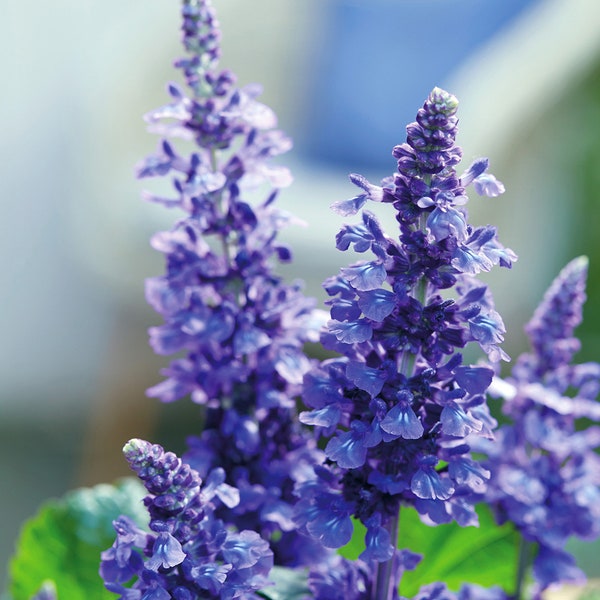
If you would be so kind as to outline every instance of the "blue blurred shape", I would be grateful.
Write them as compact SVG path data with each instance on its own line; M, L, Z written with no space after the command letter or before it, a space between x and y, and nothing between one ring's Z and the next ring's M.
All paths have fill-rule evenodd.
M473 53L527 9L543 0L331 0L324 11L327 23L307 105L309 114L305 115L307 124L301 146L308 158L354 168L378 166L387 156L386 151L404 138L404 125L414 120L415 112L435 85L443 86L446 79Z

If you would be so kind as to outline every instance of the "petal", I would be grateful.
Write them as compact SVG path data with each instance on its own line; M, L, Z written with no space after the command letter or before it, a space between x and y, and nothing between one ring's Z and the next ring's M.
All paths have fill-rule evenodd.
M336 202L331 205L331 209L336 213L342 216L350 216L356 214L362 207L366 202L368 198L366 194L361 194L350 199Z
M150 345L156 354L163 355L167 355L172 354L182 349L190 338L178 328L170 325L162 325L149 328L149 341Z
M374 237L370 231L363 225L346 225L340 230L336 236L336 248L343 251L347 250L352 243L355 252L364 252L368 250L374 240Z
M483 424L464 411L455 403L451 402L443 408L440 418L443 432L447 435L458 437L465 437L471 433L481 431Z
M347 344L360 343L371 339L372 335L372 327L365 319L359 319L358 321L342 322L333 320L329 321L328 326L330 332L334 334L338 340Z
M318 507L317 517L307 523L307 529L311 535L321 541L324 546L330 548L338 548L348 543L352 537L353 529L352 521L348 512L334 496L333 501L329 501L326 506Z
M382 289L375 289L359 294L358 306L366 317L375 321L381 322L392 313L396 305L396 295L392 292Z
M257 564L261 558L272 555L272 553L267 542L256 532L248 530L244 530L237 534L230 534L223 545L222 549L223 557L226 562L233 564L236 569L243 569L248 568Z
M504 185L491 174L486 173L476 177L473 183L476 192L481 196L496 197L504 193L505 189Z
M384 266L378 262L368 262L341 269L341 273L352 285L356 290L363 291L371 290L379 288L385 281L387 277L387 273Z
M310 411L304 411L299 414L299 419L303 424L328 428L338 424L342 414L340 407L335 405L328 405L328 406Z
M572 555L564 551L557 549L551 549L542 545L534 562L533 569L534 577L540 584L544 588L554 583L562 582L583 583L586 581L585 575L576 565L576 561Z
M227 577L227 575L231 570L233 568L231 564L220 565L215 563L211 563L195 567L191 569L191 576L196 584L201 588L206 590L214 595L218 595L221 588Z
M337 436L330 439L325 449L325 453L328 458L336 462L341 468L346 469L358 468L365 463L367 453L367 449L364 443L364 435L361 435L354 431L348 431L338 434Z
M390 541L390 534L383 526L376 526L374 527L368 527L365 538L366 549L360 554L359 558L367 562L371 561L384 562L390 559L395 551Z
M363 363L352 361L347 364L346 369L346 376L360 389L369 393L371 397L377 396L381 390L387 378L387 373L381 371L377 369L368 367Z
M477 463L469 459L463 458L458 458L449 462L449 476L459 485L465 485L474 491L480 493L485 491L487 482L490 477L490 472Z
M310 363L305 354L298 349L292 346L284 346L278 348L275 364L275 368L278 374L289 383L294 384L301 384L305 375L308 371L310 367Z
M361 314L361 311L354 299L342 298L335 299L331 304L331 317L336 320L341 321L355 320L359 318Z
M460 184L462 187L466 187L472 183L474 179L485 173L489 165L489 160L484 157L475 160L464 173L460 176Z
M255 327L247 327L237 331L233 339L233 347L235 356L240 356L252 353L270 344L271 340L269 336L263 331Z
M418 498L436 500L434 499L447 500L454 492L454 488L450 480L441 478L439 474L432 469L420 469L416 472L411 481L411 490Z
M158 312L164 315L171 315L183 309L187 305L188 294L184 286L173 285L173 282L165 277L155 277L146 279L145 284L145 296L148 303Z
M480 314L469 320L469 327L472 337L483 347L492 344L497 344L503 341L503 335L506 331L504 324L501 317L496 311L491 310L484 314Z
M402 437L404 439L418 439L422 437L424 430L423 425L411 407L406 403L400 402L389 411L381 422L380 426L386 432L393 435Z
M466 245L460 245L455 249L451 264L460 271L464 273L475 275L482 271L489 272L493 265L492 261L486 256L474 251Z
M168 532L160 532L154 544L152 556L145 563L146 568L152 571L158 571L158 567L171 568L182 563L186 557L186 553L182 549L181 543Z
M438 206L430 214L427 220L427 226L435 240L439 242L450 236L457 238L460 242L466 240L467 236L467 223L462 213L455 209L449 207L442 211Z
M484 367L469 367L461 366L456 369L455 378L459 386L472 395L483 394L491 384L494 374L494 370Z

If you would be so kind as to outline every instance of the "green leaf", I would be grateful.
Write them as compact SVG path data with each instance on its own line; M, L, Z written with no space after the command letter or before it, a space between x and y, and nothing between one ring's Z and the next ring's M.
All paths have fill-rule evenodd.
M423 555L423 559L414 571L405 572L400 585L401 595L408 597L414 596L421 586L435 582L445 582L451 590L457 590L464 583L473 583L488 587L499 585L509 594L513 592L517 572L519 537L512 524L497 525L489 509L482 505L477 508L480 527L462 527L455 523L431 527L422 523L415 509L407 507L401 508L398 546ZM342 555L352 560L356 559L364 547L364 537L365 529L359 522L355 522L355 533L350 543L339 551Z
M365 539L366 529L365 527L359 520L352 518L354 528L352 538L345 546L341 547L338 551L342 556L350 560L357 560L359 556L365 548L364 537Z
M461 527L455 523L431 527L424 525L420 520L415 510L406 508L401 509L399 544L399 548L406 548L425 556L414 571L404 573L401 584L402 595L413 596L422 585L438 581L445 582L451 590L456 590L464 583L473 583L488 587L499 584L508 593L513 593L517 570L519 537L513 526L509 524L498 526L488 508L480 505L477 509L480 527Z
M306 571L301 571L283 567L276 567L271 570L269 577L275 584L274 587L269 587L260 591L259 595L269 600L303 600L310 591L307 585L307 575Z
M72 491L59 500L53 500L44 504L36 515L24 524L17 545L16 553L11 561L9 571L9 592L12 600L29 600L46 579L55 582L59 600L106 600L115 598L114 594L106 591L98 574L101 552L111 546L116 536L111 522L121 514L128 515L142 526L147 519L141 500L145 492L143 487L136 479L124 479L113 485L104 484Z

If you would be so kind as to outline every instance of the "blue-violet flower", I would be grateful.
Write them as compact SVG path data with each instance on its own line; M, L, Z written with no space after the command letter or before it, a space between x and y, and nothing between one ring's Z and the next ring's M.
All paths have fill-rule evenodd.
M570 262L555 279L525 329L533 350L520 356L507 379L494 378L490 393L503 399L503 411L512 421L498 429L495 443L482 442L479 447L488 454L491 479L485 498L495 509L500 521L510 520L517 526L526 541L536 543L538 548L533 567L533 574L536 581L536 597L552 583L581 581L585 575L576 567L574 559L564 548L571 535L590 540L600 536L600 458L594 450L600 446L600 427L589 424L600 421L600 404L596 400L600 385L600 363L573 364L573 357L581 345L573 332L582 319L588 261L584 256Z
M274 112L256 99L261 90L256 86L236 87L233 73L219 70L220 34L213 8L207 0L183 1L183 43L188 55L175 63L183 73L188 93L173 83L168 87L173 101L146 116L151 130L169 138L190 140L196 147L188 157L179 153L171 141L162 140L157 151L138 166L139 177L173 176L175 198L146 194L147 199L184 211L172 230L155 234L151 245L166 256L166 274L146 281L146 300L164 317L164 324L150 328L150 343L157 354L183 353L164 370L167 379L148 390L148 394L169 403L187 395L204 408L203 432L189 441L190 449L184 458L204 476L217 465L225 470L228 482L239 489L243 500L232 510L221 509L220 515L240 528L251 528L272 539L278 565L317 561L324 555L317 545L293 531L292 507L296 500L292 487L322 458L314 440L297 420L296 400L310 363L303 351L305 341L317 341L321 320L312 300L305 297L298 282L287 286L274 271L273 263L291 261L290 249L277 242L277 233L291 218L275 206L276 195L292 180L289 171L270 160L290 149L292 141L277 129Z
M443 523L454 520L463 525L477 524L477 516L472 506L475 494L484 490L490 472L470 456L469 435L491 437L495 422L489 413L484 396L494 373L490 367L464 364L460 350L470 342L478 344L492 361L509 358L500 347L505 329L487 288L474 277L498 264L509 268L517 256L498 242L493 226L473 227L468 223L466 186L483 182L477 189L495 197L502 189L501 184L487 174L488 159L477 159L460 178L455 169L462 156L456 141L458 101L450 93L435 87L407 131L407 142L393 148L399 171L376 186L358 174L349 177L361 192L355 197L332 206L342 216L362 212L361 223L343 226L337 237L337 249L372 253L372 257L343 269L323 285L330 296L331 318L322 337L323 346L342 355L325 361L306 375L303 398L309 409L299 417L326 437L326 464L316 469L316 477L298 486L297 522L305 531L331 547L346 545L353 532L352 515L367 527L366 548L361 557L367 563L399 562L396 544L399 506L412 505L428 522ZM400 231L396 239L385 234L374 214L362 209L368 201L393 205ZM379 586L395 586L398 577L387 572L382 581L375 581L376 597L396 597Z
M100 574L108 590L118 594L124 600L194 600L198 598L241 599L257 599L256 591L267 585L269 572L273 563L273 555L268 543L253 531L231 532L215 514L215 510L221 502L233 508L240 500L236 490L224 482L224 472L220 469L211 472L204 484L197 472L171 452L165 452L161 446L134 438L125 445L124 454L130 466L143 483L150 494L143 500L150 516L148 532L140 528L129 518L122 516L113 522L117 537L112 547L101 554Z

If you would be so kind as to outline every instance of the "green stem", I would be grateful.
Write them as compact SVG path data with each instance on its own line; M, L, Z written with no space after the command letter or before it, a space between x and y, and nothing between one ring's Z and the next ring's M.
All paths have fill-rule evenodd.
M525 574L530 562L531 544L522 536L520 536L518 555L518 560L517 571L514 596L512 596L513 600L520 600L522 594Z
M211 164L211 168L214 174L215 173L216 173L218 166L217 155L217 151L215 148L211 148L210 154Z
M393 575L394 558L385 562L379 563L377 569L375 576L374 594L371 600L391 600L394 596L395 579ZM409 352L403 352L398 365L399 372L408 378L413 375L417 355ZM396 512L395 516L391 517L386 524L386 528L390 536L390 541L396 550L398 544L400 508ZM427 282L426 278L422 276L415 285L413 291L413 297L424 306L427 299ZM420 217L418 222L419 230L424 231L426 230L427 213L423 213Z
M372 600L391 600L394 596L394 591L395 579L393 576L393 569L394 561L393 558L389 560L378 564L377 570L375 577L374 595L372 596ZM390 539L395 549L397 546L397 542L399 530L399 509L395 516L390 518L386 526L386 528L390 535Z
M415 297L420 303L424 305L426 301L427 297L427 281L423 276L417 283L415 287L415 291L414 293Z
M232 263L231 262L231 255L228 240L226 235L220 234L221 243L224 256L228 264ZM216 173L218 169L218 162L217 151L215 148L211 148L210 153L211 168L213 173ZM225 212L223 204L223 194L224 193L220 192L217 202L217 207L219 212L224 218Z

